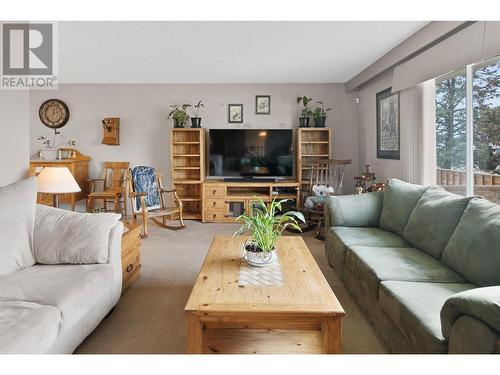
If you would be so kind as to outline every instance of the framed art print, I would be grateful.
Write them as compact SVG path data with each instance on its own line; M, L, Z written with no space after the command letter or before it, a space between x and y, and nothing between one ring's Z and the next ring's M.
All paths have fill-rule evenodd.
M228 122L231 123L243 123L243 104L229 104L228 107Z
M377 158L386 159L400 159L400 122L399 99L399 93L392 93L392 88L389 88L376 94L377 135Z
M268 115L270 114L270 110L271 96L269 95L256 95L255 109L255 113L258 114L263 114Z

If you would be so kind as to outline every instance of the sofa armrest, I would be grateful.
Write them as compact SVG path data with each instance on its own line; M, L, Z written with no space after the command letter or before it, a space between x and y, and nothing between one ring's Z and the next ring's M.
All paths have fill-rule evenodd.
M441 310L441 318L442 332L444 337L449 340L453 326L458 319L465 315L475 318L483 322L496 331L500 333L500 286L476 288L455 294L447 299Z
M118 221L115 226L111 229L110 234L108 246L108 264L119 264L121 268L121 243L122 237L124 230L124 225L122 221Z
M336 196L329 196L325 205L325 217L327 228L331 226L368 227L378 227L380 215L382 210L383 196L383 191L377 191L363 194Z
M122 245L121 247L124 227L123 222L119 221L110 231L108 247L108 264L111 264L113 269L113 278L112 295L113 303L116 303L119 299L121 294L122 288L122 262L121 253Z

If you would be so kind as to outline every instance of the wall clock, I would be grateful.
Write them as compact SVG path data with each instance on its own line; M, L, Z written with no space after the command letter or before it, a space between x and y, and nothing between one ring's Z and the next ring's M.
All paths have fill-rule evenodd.
M39 112L39 117L42 123L46 126L52 129L57 129L63 127L68 122L70 114L69 110L66 104L62 101L58 99L49 99L43 103L40 107Z

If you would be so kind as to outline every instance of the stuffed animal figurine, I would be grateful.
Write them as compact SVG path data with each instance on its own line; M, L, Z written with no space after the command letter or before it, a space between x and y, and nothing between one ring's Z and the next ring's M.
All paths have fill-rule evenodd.
M327 197L335 192L332 186L322 185L313 185L312 189L314 196L307 197L307 198L304 204L305 208L312 209L318 209L318 210L322 209Z

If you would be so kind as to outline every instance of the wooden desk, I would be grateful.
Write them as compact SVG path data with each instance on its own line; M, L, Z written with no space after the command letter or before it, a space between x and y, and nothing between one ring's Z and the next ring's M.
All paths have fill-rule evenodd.
M187 353L341 353L341 318L346 315L343 309L301 237L295 236L281 237L276 246L284 282L283 286L244 286L239 283L239 277L242 246L246 238L217 236L212 243L185 308L187 323Z
M77 193L59 194L59 203L67 203L71 205L71 209L74 210L77 201L88 198L88 173L90 157L82 154L75 150L75 157L70 159L54 160L46 160L36 159L30 161L29 174L30 176L37 175L43 168L48 166L59 167L67 167L74 177L80 187L81 191ZM53 202L52 194L38 193L37 203L52 206Z

